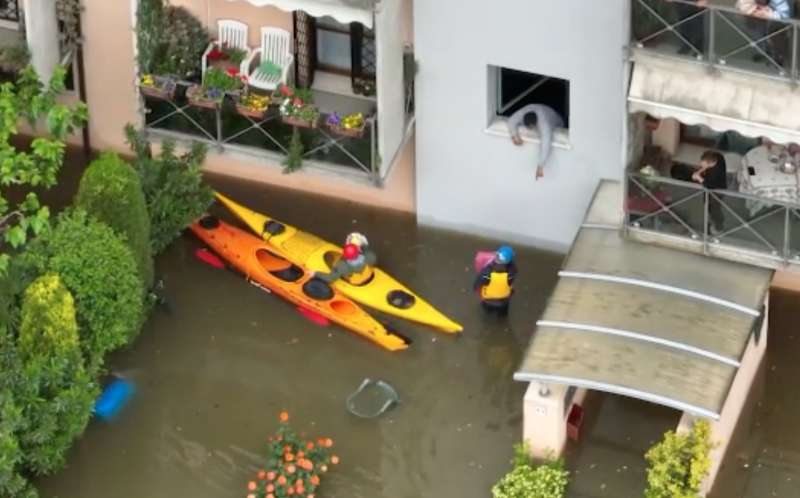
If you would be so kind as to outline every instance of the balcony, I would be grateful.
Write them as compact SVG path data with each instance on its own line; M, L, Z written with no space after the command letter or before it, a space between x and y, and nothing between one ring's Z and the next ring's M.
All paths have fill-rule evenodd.
M800 76L798 45L800 41L800 22L794 18L780 19L767 19L743 13L732 7L712 4L705 7L700 7L684 0L632 0L631 46L634 51L642 50L664 56L681 58L719 68L726 68L784 80L797 81Z
M255 117L243 114L238 111L232 98L227 96L220 107L210 109L192 105L185 93L194 83L180 80L171 99L164 99L145 96L145 125L149 133L156 136L181 140L191 139L204 142L222 152L239 153L258 159L265 159L280 164L289 153L293 127L282 120L278 107L271 105L263 115ZM378 184L380 172L377 148L377 125L370 101L321 92L314 92L315 102L322 111L318 125L313 128L298 127L303 148L302 158L305 164L318 168L360 175ZM365 129L360 135L350 136L340 135L326 125L328 116L335 110L340 114L360 112L365 115Z
M646 175L631 172L626 175L625 212L625 230L628 236L639 241L680 249L768 268L785 268L800 272L800 204L777 201L730 190L709 190L699 185L661 176ZM714 219L723 226L712 232Z

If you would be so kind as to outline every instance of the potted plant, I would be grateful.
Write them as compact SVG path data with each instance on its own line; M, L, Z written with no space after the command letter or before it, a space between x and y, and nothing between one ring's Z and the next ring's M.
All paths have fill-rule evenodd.
M318 108L313 105L313 97L309 89L296 89L285 85L281 85L276 93L273 97L279 99L281 103L279 108L282 121L287 124L298 127L312 128L316 128L318 124L320 113Z
M270 96L266 95L262 95L246 91L241 93L241 94L236 102L236 109L239 114L259 120L263 120L270 104L271 100Z
M139 84L140 91L143 95L164 100L173 100L177 86L176 82L172 78L148 74L146 74L141 77Z
M207 59L212 67L219 68L223 70L227 70L230 68L235 68L238 70L248 54L245 50L238 48L229 46L225 43L215 45L213 49L207 54Z
M243 82L239 75L238 69L234 68L230 68L226 71L216 68L212 68L205 72L202 85L193 85L187 89L186 96L190 104L194 106L210 109L216 109L220 108L226 94L236 92L242 88Z
M283 411L280 415L280 427L275 435L268 438L267 461L265 467L257 471L256 478L247 484L247 498L281 498L292 496L305 498L313 496L321 483L321 478L331 466L339 463L339 458L330 452L334 441L329 438L319 438L315 441L301 439L288 425L289 415Z
M331 131L338 135L353 138L360 138L363 136L366 124L363 114L359 113L353 113L342 116L337 113L329 114L326 120L326 124Z

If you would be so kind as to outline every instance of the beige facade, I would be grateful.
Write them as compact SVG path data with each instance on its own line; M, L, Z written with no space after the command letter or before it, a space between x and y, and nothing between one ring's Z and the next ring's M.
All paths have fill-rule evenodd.
M143 125L143 116L137 85L137 71L135 59L135 18L136 0L87 0L82 22L85 39L85 79L90 115L89 127L92 147L101 150L107 149L125 152L129 149L124 140L123 128L128 123ZM268 183L393 209L411 212L415 211L414 172L414 140L412 134L405 141L381 187L324 169L309 168L290 175L282 174L281 165L277 162L240 154L220 153L211 148L206 164L208 170L237 176L254 181ZM272 7L256 7L244 1L210 0L171 0L173 5L186 7L206 24L213 37L218 19L235 19L249 24L250 44L258 47L259 30L263 26L273 26L292 31L292 14ZM406 20L397 25L407 42L412 35L410 25L410 1L402 1Z

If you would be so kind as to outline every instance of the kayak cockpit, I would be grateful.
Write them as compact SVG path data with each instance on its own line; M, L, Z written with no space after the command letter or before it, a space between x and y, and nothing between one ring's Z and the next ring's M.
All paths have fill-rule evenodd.
M305 272L299 266L295 265L283 258L265 249L258 249L256 252L256 258L260 266L266 271L280 280L287 282L295 282L304 276Z

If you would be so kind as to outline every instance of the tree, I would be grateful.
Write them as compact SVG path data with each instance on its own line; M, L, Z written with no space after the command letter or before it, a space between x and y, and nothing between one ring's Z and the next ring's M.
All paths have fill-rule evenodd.
M702 484L708 473L710 466L709 453L713 446L710 440L710 426L707 421L702 420L694 423L690 431L679 434L673 431L666 432L663 440L655 445L646 453L645 458L649 465L647 472L647 488L645 492L645 498L699 498Z
M133 254L123 239L108 226L90 217L83 210L75 209L61 214L53 230L37 238L27 249L24 256L42 272L53 272L59 274L62 281L74 296L82 348L90 372L94 374L102 364L106 353L126 345L137 334L144 319L144 289Z
M153 157L151 146L142 132L136 131L130 123L125 129L127 140L136 157L133 164L140 177L146 201L151 223L150 243L153 254L159 254L177 237L183 229L202 215L213 201L213 192L203 181L201 167L205 159L207 150L204 144L195 141L188 153L176 155L174 141L163 140L160 155Z
M72 443L84 430L89 420L93 403L98 393L98 389L84 368L79 343L75 308L72 296L56 274L47 274L34 281L25 292L17 350L21 364L21 381L15 385L15 397L22 410L22 422L17 429L19 446L23 452L23 466L37 475L45 475L58 469L63 465L65 455Z
M87 121L87 108L82 103L71 107L56 103L56 98L64 89L65 68L61 67L56 69L49 85L43 86L32 68L28 67L22 71L16 83L3 83L0 87L0 186L35 187L49 188L56 184L58 172L63 163L65 150L65 138ZM30 191L21 203L13 206L0 192L0 233L4 242L14 250L25 244L31 234L39 234L46 230L49 224L49 208L41 205L36 195ZM34 127L40 119L45 121L48 136L34 139L28 151L17 150L11 141L18 133L17 123L23 117ZM7 270L10 256L5 252L0 252L0 274Z
M153 259L150 244L150 221L145 199L139 177L132 167L113 153L104 153L100 158L92 162L82 176L75 202L75 206L84 210L90 215L109 226L120 235L124 237L136 260L140 275L147 289L153 285Z

